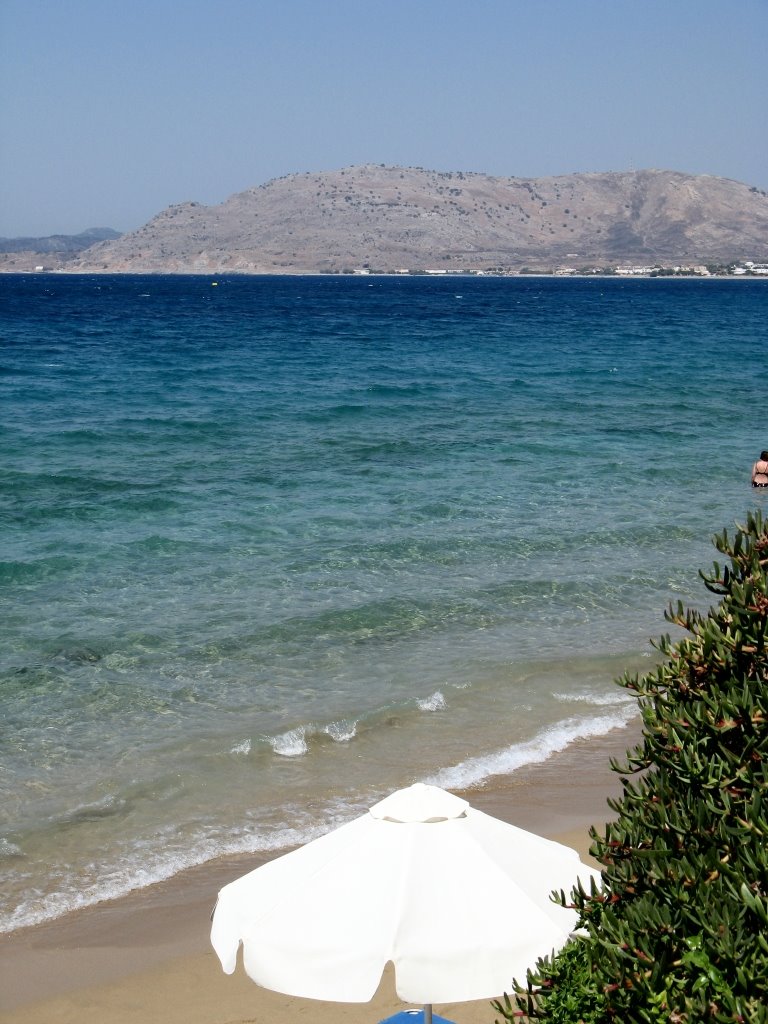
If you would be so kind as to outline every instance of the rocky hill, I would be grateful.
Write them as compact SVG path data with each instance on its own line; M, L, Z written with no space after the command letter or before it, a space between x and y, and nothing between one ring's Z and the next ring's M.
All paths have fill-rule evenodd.
M768 260L768 193L728 179L656 170L578 174L536 179L493 177L485 174L367 165L327 172L293 174L237 194L215 207L189 202L167 208L138 230L92 246L67 263L67 269L85 272L156 272L333 273L368 268L373 271L462 271L614 265L621 262L660 263L720 263L743 259Z
M118 239L121 233L110 228L91 228L77 234L60 234L41 237L0 237L0 270L29 270L41 264L52 269L62 267L74 256L100 241Z

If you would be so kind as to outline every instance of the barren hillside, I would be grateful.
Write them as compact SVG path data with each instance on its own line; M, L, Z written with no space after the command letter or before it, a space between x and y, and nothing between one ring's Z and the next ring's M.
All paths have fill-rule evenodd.
M482 174L368 165L327 172L293 174L241 192L212 207L190 202L167 208L138 230L93 246L66 264L68 269L92 272L341 272L364 268L386 271L519 269L612 264L622 261L707 263L743 259L768 260L768 195L747 185L726 179L655 170L577 174L540 179L500 178Z

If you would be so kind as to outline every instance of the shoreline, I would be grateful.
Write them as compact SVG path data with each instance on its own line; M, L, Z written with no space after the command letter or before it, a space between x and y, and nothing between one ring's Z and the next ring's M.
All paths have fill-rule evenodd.
M664 274L584 272L566 273L551 271L540 271L500 273L461 271L441 273L416 271L405 274L393 271L371 272L364 274L327 271L287 270L272 271L268 270L248 271L225 268L200 270L191 269L179 270L154 269L134 270L113 270L95 269L91 270L56 268L42 270L30 269L7 269L0 264L0 275L34 277L68 276L73 277L164 277L228 278L279 277L292 278L303 277L341 279L358 278L432 279L451 280L464 280L468 278L509 279L545 278L583 280L647 280L682 281L703 280L768 281L768 274L732 274L722 273L694 274L680 273Z
M315 1022L378 1020L403 1008L387 972L372 1005L321 1003L279 995L254 985L239 967L233 977L224 975L209 942L209 919L220 887L269 858L256 854L240 854L210 862L120 898L75 911L54 920L0 935L0 1024L116 1023L140 1020L227 1022L270 1019L278 1024L302 1012ZM610 757L620 758L639 741L641 723L638 715L630 724L599 737L579 741L544 762L522 768L508 776L495 777L482 787L461 792L475 807L501 819L574 847L586 861L589 857L589 826L598 828L615 816L606 802L622 793L618 775L610 770ZM475 1004L458 1004L456 1015L467 1024L492 1018L488 1000ZM452 1008L435 1009L451 1019Z

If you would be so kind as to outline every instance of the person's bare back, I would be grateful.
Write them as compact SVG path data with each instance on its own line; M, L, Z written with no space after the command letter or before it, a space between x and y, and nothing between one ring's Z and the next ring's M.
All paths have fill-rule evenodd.
M752 487L768 487L768 450L763 450L759 458L754 464L752 470Z

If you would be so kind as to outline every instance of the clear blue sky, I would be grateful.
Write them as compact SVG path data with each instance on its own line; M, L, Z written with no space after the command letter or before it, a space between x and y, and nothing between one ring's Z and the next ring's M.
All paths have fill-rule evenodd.
M324 170L369 162L524 176L653 167L724 176L768 189L768 0L406 0L13 0L0 0L0 236L37 235L103 226L130 231L171 203L193 200L214 204L243 189L293 171Z

